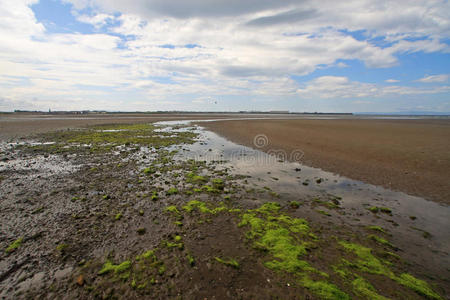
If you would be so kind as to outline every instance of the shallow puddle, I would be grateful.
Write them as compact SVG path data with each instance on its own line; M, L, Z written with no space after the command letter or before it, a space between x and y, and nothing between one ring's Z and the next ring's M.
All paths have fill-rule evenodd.
M43 178L51 176L55 174L69 174L77 171L81 167L78 165L74 165L67 159L58 155L50 155L18 156L13 154L16 147L24 146L28 147L33 146L43 146L56 144L53 142L47 142L43 143L31 141L26 142L8 143L0 143L0 153L3 153L0 163L0 173L15 172L15 175L19 178L21 177L31 179L38 176Z

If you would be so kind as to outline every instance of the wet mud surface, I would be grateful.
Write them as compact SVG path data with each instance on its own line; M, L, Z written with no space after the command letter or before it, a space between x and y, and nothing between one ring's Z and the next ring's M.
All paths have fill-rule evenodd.
M446 117L422 119L372 119L362 117L358 119L341 119L265 120L241 120L210 122L203 124L209 129L237 143L253 147L255 136L264 135L267 142L260 148L266 152L275 151L284 151L288 153L301 150L304 154L301 160L302 164L319 168L348 177L428 199L440 203L450 204L450 134L450 119Z
M185 122L162 122L158 124L114 125L50 133L1 145L0 190L0 297L7 299L28 298L109 299L377 299L448 299L450 274L449 265L449 208L439 204L331 174L320 170L284 161L260 151L234 144L212 133Z

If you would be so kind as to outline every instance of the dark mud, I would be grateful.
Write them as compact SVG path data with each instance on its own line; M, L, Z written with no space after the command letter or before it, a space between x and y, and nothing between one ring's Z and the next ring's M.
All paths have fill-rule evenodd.
M35 137L35 143L2 145L0 208L1 227L0 282L1 298L41 298L204 299L349 299L385 299L381 296L396 299L444 299L449 292L448 247L448 209L431 202L332 175L319 170L282 162L261 152L238 146L216 136L181 123L163 123L161 129L150 125L120 125L96 127L87 130L65 131Z

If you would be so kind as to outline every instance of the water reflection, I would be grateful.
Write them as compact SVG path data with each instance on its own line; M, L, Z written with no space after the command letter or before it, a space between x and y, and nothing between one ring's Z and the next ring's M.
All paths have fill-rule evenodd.
M251 176L248 178L249 185L260 188L268 187L280 194L280 201L287 201L301 199L326 198L332 195L340 197L340 205L346 213L337 215L333 220L352 226L381 225L388 227L390 231L400 237L399 244L405 244L411 240L417 246L433 248L433 253L437 253L450 264L448 254L450 250L450 207L418 197L413 196L354 180L316 168L305 166L298 162L291 162L255 149L236 144L200 127L179 127L188 125L192 122L199 123L204 121L170 121L156 123L161 126L165 126L165 130L185 131L190 130L200 134L197 142L191 145L184 145L175 158L180 159L193 159L211 162L220 162L221 166L231 169L233 173ZM367 209L373 206L386 207L392 209L392 215L374 214ZM429 232L432 237L429 241L421 236L423 232Z

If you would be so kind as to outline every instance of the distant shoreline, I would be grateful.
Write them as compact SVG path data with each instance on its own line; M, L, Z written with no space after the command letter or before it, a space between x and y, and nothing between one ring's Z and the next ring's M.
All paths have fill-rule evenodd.
M247 114L252 115L256 114L273 115L331 115L354 116L406 116L429 117L450 117L450 112L406 112L402 113L398 112L341 112L343 113L335 112L301 112L279 111L92 111L88 110L72 111L27 111L18 110L11 112L4 112L0 111L0 115L4 114L7 115L82 115L108 115L127 114L150 115L157 115L176 114L181 115L202 114L200 115L209 114L223 114L240 115Z

